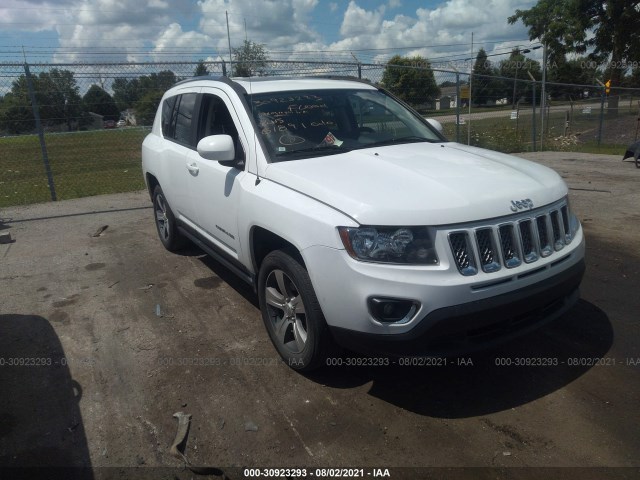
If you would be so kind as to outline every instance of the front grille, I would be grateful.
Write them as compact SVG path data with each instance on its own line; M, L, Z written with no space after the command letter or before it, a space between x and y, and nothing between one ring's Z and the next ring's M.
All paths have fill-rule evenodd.
M492 229L488 228L483 229L476 230L476 240L477 240L479 256L482 269L486 272L493 272L499 270L501 267L497 257L497 253L493 237Z
M459 232L455 233L451 233L449 237L451 248L458 268L461 273L466 276L477 274L477 269L475 265L475 261L472 248L470 244L468 234L464 232Z
M507 268L513 268L519 266L521 263L520 256L518 252L518 240L515 235L516 235L514 226L510 224L500 226L499 231L500 235L503 259Z
M564 204L550 209L533 217L522 216L511 221L450 231L449 241L455 263L461 274L468 276L477 274L480 267L484 273L493 273L504 267L509 269L521 265L523 261L528 264L535 263L541 258L547 257L562 249L572 241L568 206Z
M520 235L522 247L522 252L523 258L526 263L531 263L537 260L538 256L537 252L536 245L533 238L533 224L531 220L527 219L520 222L519 225Z
M552 252L551 244L549 236L548 220L548 216L547 215L543 216L536 217L536 223L538 231L538 236L541 256L545 257L549 256Z

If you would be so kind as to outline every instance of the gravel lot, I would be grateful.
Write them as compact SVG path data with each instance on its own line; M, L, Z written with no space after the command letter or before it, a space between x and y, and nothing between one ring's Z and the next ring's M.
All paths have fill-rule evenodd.
M542 153L522 155L555 168L569 183L572 206L583 223L587 239L587 270L579 304L554 324L503 347L435 367L332 367L304 377L280 362L265 332L253 291L195 248L178 255L167 253L158 241L146 192L104 196L6 209L0 212L0 234L9 232L16 242L0 245L0 467L34 465L85 466L91 469L74 471L77 478L128 478L149 473L155 478L192 478L168 451L176 433L175 411L193 415L185 452L192 464L221 467L233 478L246 478L241 467L307 467L307 476L322 476L315 468L358 467L370 478L374 468L388 468L392 478L639 478L640 474L640 298L638 276L640 268L640 170L618 157L568 153ZM557 366L514 366L522 358L557 359ZM109 226L97 237L92 236L101 226ZM25 365L9 365L20 358ZM553 470L513 467L547 467Z

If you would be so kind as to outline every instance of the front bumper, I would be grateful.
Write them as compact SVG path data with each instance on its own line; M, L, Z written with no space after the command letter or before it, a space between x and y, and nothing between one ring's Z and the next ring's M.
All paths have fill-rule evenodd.
M557 318L573 306L579 298L578 288L584 273L585 265L582 258L579 262L555 275L529 286L493 297L434 310L418 321L414 328L404 333L394 334L375 334L355 331L337 326L329 326L334 338L342 346L358 352L381 355L448 356L464 354L501 343L531 331Z

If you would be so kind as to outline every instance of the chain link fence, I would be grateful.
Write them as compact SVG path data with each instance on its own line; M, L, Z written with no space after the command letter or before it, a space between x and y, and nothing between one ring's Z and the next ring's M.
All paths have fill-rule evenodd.
M204 74L215 76L234 75L239 67L249 68L252 74L275 76L346 76L364 79L390 90L425 116L439 120L448 138L457 142L508 152L542 150L568 150L600 147L609 153L620 153L637 138L640 121L640 90L612 88L607 93L602 85L571 85L546 83L544 95L541 82L524 78L516 71L515 78L491 77L431 68L427 65L394 66L377 64L276 61L247 66L222 62L59 64L0 64L0 207L141 189L144 185L140 167L140 146L149 130L159 101L164 91L180 80Z

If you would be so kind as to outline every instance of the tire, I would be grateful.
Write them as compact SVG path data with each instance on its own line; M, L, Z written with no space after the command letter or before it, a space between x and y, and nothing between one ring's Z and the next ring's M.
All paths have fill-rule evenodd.
M178 231L174 215L159 184L153 190L153 206L155 223L159 237L164 247L168 250L173 252L181 249L184 245L184 239Z
M307 271L296 258L296 254L290 251L277 250L268 254L261 264L258 280L258 292L260 307L264 323L271 340L283 360L293 369L299 371L311 371L326 364L326 360L333 348L333 342L315 294Z
M636 168L640 168L640 155L639 155L635 157L635 164Z

